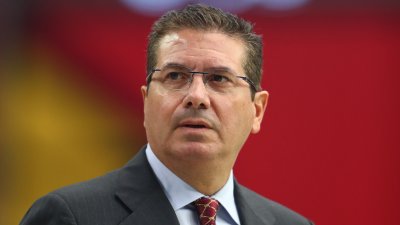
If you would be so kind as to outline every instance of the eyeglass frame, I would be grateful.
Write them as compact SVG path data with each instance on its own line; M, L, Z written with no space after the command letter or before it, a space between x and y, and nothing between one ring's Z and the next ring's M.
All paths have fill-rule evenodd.
M254 92L255 93L260 91L256 86L253 81L249 78L245 76L243 76L233 75L236 77L243 80L250 85L250 87ZM149 85L152 80L152 75L153 77L154 72L161 72L161 69L155 68L156 69L152 69L150 73L147 75L146 80L147 85ZM193 81L193 77L195 74L199 74L203 75L210 74L210 72L192 71L190 71L186 72L191 74L191 78L188 83L189 83L189 87ZM208 83L204 82L204 78L202 78L205 86Z

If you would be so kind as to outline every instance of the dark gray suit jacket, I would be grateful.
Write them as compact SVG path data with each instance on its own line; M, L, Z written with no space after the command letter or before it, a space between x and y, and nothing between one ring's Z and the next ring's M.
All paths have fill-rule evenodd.
M139 153L122 168L98 178L57 190L37 200L22 219L20 225L180 225L174 211L162 189L146 158L144 148ZM238 208L240 220L243 225L309 225L313 223L298 214L276 203L261 196L242 186L235 181L235 200Z

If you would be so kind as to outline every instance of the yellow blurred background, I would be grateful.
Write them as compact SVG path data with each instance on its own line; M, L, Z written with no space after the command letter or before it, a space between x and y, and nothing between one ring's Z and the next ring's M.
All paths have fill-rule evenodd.
M1 96L0 114L1 118L0 185L0 224L17 224L34 200L54 189L94 177L121 166L145 143L141 121L132 114L108 96L89 84L76 81L76 77L84 76L83 72L66 62L56 53L46 47L45 43L36 42L32 43L19 43L18 51L13 52L13 62L1 65L1 71L2 75L0 84Z

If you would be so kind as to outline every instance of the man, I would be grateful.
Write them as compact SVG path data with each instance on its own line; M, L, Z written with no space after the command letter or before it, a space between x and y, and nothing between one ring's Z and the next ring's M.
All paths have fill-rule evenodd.
M144 122L148 143L126 166L102 177L58 190L38 200L27 213L20 224L27 225L39 224L43 225L58 224L91 225L95 224L116 225L198 224L294 225L312 224L308 220L290 210L259 195L238 184L233 176L232 169L238 155L249 134L259 132L269 93L260 89L262 57L262 45L261 38L253 33L251 24L233 15L214 8L202 5L191 5L179 11L172 11L163 16L154 24L149 39L147 63L147 85L141 88L144 101Z

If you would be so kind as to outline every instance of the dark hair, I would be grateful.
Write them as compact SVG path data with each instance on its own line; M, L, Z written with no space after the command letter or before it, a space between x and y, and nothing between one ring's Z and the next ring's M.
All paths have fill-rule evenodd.
M155 22L149 35L149 40L147 50L147 74L151 73L157 63L157 49L158 51L160 41L164 36L173 31L178 31L184 29L191 29L209 31L219 31L230 36L237 37L242 40L245 45L247 54L242 65L247 76L247 77L253 81L257 89L260 90L260 85L262 74L262 41L261 36L254 33L253 29L253 25L249 22L232 14L210 6L199 4L189 5L180 10L173 10L166 13Z

